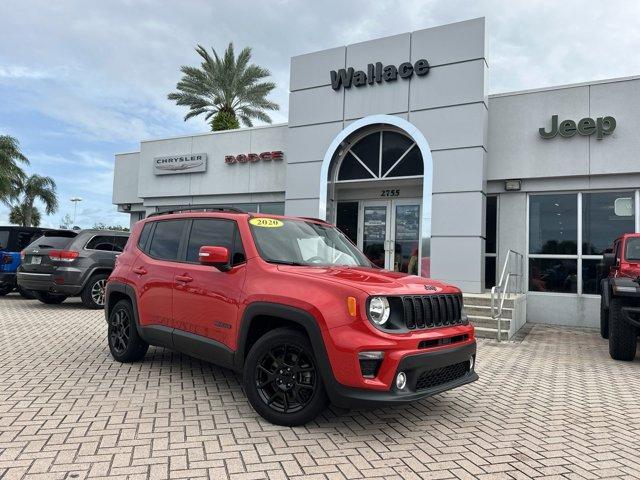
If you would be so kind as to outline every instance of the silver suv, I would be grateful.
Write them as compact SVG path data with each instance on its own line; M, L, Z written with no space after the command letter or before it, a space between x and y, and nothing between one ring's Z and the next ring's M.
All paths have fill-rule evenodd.
M57 230L49 231L34 241L21 252L22 262L17 274L17 283L21 288L31 291L37 299L46 304L60 304L69 296L80 296L85 307L96 309L104 307L106 280L114 268L116 256L123 250L129 236L129 232L101 230L82 230L78 231Z

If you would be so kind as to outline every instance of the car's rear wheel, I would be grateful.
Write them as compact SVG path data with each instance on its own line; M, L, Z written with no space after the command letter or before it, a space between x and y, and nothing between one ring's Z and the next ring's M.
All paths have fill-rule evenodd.
M305 335L295 330L287 328L278 328L262 336L253 346L246 359L244 370L244 387L249 401L258 414L270 422L278 425L295 426L304 424L314 419L327 405L327 397L311 344Z
M81 293L81 301L85 307L93 309L99 309L104 308L105 302L105 293L108 274L104 273L99 273L91 276Z
M635 327L627 322L623 317L621 308L629 303L621 298L612 298L610 302L609 327L609 352L612 359L626 361L631 361L635 358L637 345L637 331Z
M111 354L116 361L124 363L129 363L141 360L145 355L149 346L145 341L140 338L135 323L133 311L131 304L128 300L120 300L111 310L109 314L108 325L108 343Z
M9 294L13 289L13 287L6 285L2 285L4 286L0 286L0 296L5 296Z
M34 297L41 302L47 304L61 304L68 296L42 291L34 291Z

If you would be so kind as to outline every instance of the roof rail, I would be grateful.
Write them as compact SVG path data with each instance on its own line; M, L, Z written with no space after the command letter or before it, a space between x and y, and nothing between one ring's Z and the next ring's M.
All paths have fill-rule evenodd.
M211 211L219 212L240 213L248 213L236 207L226 206L218 206L212 205L210 206L192 206L182 207L166 211L151 213L147 218L164 215L179 213L191 212L198 211L204 212Z
M301 216L297 218L319 222L327 224L331 224L328 221L318 218L315 217Z

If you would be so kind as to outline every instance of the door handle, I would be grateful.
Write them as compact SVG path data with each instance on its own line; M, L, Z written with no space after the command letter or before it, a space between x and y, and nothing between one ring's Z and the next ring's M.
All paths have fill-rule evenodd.
M175 280L179 282L188 283L193 281L193 279L191 276L187 275L176 275L175 278Z
M140 275L145 275L147 274L147 270L145 268L141 267L135 267L133 270L134 273Z

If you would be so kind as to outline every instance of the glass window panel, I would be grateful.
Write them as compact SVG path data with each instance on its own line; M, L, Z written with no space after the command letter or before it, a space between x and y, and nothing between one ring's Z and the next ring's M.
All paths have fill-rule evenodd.
M601 281L605 276L603 261L600 259L583 259L582 264L582 271L583 293L586 294L601 294Z
M168 260L176 260L178 256L178 251L185 221L183 220L169 220L165 221L158 221L153 235L149 249L149 254L153 257Z
M408 153L387 176L390 177L416 176L423 175L424 167L421 152L416 144Z
M385 247L387 219L387 207L383 206L365 206L364 210L363 240L363 251L369 260L378 267L385 268Z
M414 142L408 137L397 132L385 131L383 134L382 168L382 174L383 176L407 150Z
M369 179L373 178L369 172L357 161L353 155L349 152L342 161L338 177L338 180L348 180L365 179Z
M270 214L275 215L284 215L285 207L284 202L274 202L270 203L260 203L259 208L260 213Z
M577 293L577 260L573 259L563 259L529 258L529 291L542 292Z
M552 195L535 195L530 197L529 232L529 253L534 254L577 254L577 194L556 194Z
M497 206L498 200L497 196L488 196L486 199L486 253L496 253L497 243Z
M640 238L631 238L626 241L625 253L624 257L627 261L631 262L635 262L640 261Z
M190 234L187 249L187 256L186 260L189 262L199 262L199 251L202 246L213 246L226 247L231 253L233 250L233 246L235 230L235 223L231 221L210 219L195 219L193 223Z
M418 275L418 261L419 263L418 251L420 235L419 229L420 221L420 205L396 205L395 228L395 238L394 259L393 270L414 275Z
M351 151L355 153L362 162L377 176L379 175L380 140L380 132L375 132L364 137L351 147Z
M85 247L86 249L106 251L113 251L114 247L113 243L114 241L114 237L110 236L96 235L87 243Z
M496 265L497 257L485 257L485 289L489 289L496 285Z
M635 220L633 208L633 201L628 202L624 199L633 199L633 192L608 192L604 193L586 193L582 195L583 203L583 255L602 255L605 249L611 248L614 240L625 233L633 232L635 228ZM619 206L623 203L631 205L629 209L615 209L616 200ZM618 215L622 212L626 215Z
M336 214L336 226L355 244L357 244L358 213L358 202L338 202Z

